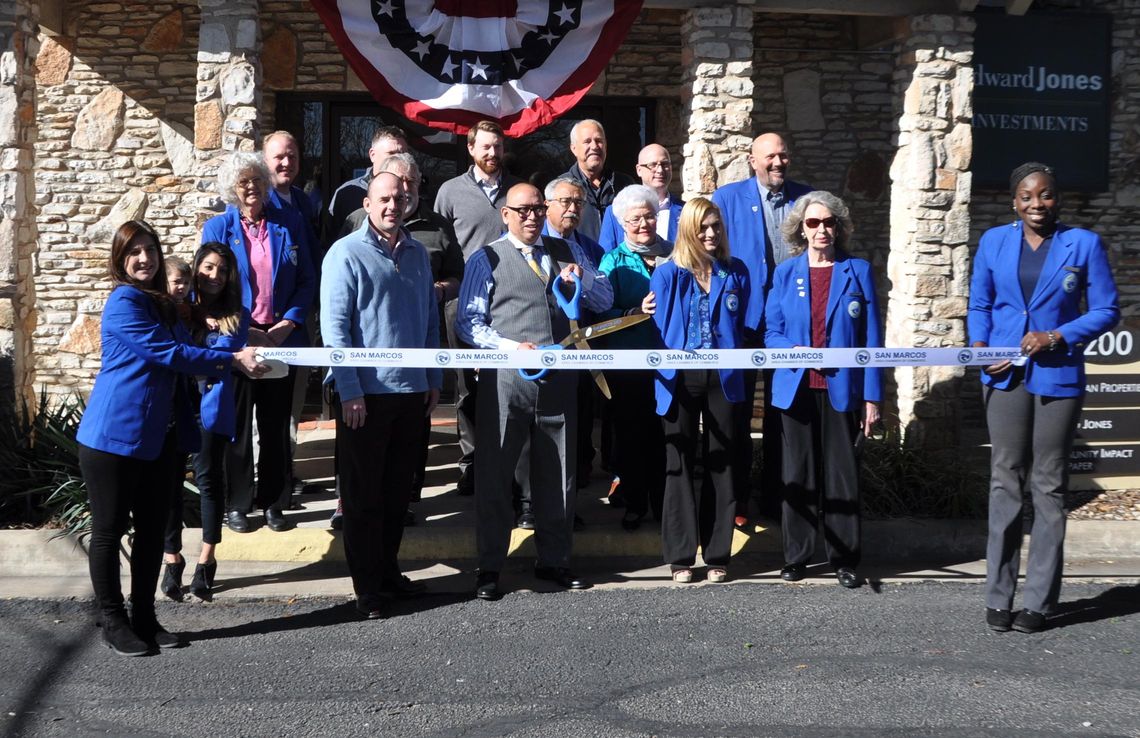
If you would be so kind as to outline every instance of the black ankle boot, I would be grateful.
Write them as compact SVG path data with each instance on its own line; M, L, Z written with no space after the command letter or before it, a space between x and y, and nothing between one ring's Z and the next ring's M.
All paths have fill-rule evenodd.
M185 559L180 557L179 561L175 563L166 563L160 588L164 595L170 599L176 601L182 601L184 596L181 584L181 579L185 569L186 563Z
M213 561L208 564L197 563L190 586L190 592L196 597L204 601L212 601L212 588L217 567L217 562Z
M115 653L124 656L141 656L147 654L151 650L150 646L133 631L124 610L120 612L104 613L100 622L104 640Z
M133 610L131 622L133 632L152 649L161 648L173 648L181 646L182 642L179 637L166 631L157 621L154 610Z

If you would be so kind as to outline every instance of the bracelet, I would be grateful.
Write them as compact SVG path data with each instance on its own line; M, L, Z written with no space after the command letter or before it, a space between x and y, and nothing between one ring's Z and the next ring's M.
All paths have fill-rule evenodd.
M1052 331L1048 331L1046 334L1050 342L1047 351L1053 351L1057 348L1058 342L1057 335Z

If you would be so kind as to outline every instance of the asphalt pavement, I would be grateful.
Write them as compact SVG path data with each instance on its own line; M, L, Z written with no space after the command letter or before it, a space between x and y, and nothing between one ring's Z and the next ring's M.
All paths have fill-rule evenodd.
M991 633L984 627L980 586L954 582L887 583L852 591L821 584L762 586L750 584L601 588L583 592L515 592L492 604L452 592L392 603L386 620L359 621L347 598L220 600L208 605L160 603L158 616L170 629L183 632L190 645L145 658L120 658L104 647L82 600L0 600L0 734L36 736L250 735L519 736L1028 736L1140 736L1140 586L1129 584L1067 582L1051 629L1041 634Z

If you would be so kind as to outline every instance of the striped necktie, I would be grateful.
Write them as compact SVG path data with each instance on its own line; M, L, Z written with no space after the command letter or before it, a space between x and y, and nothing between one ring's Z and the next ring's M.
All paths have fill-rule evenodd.
M541 267L536 257L535 253L536 249L532 246L523 246L522 252L529 266L545 285L548 281L548 277Z

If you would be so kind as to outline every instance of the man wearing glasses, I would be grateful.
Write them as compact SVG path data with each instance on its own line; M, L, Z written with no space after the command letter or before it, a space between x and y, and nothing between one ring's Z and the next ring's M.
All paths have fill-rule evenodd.
M650 144L639 152L636 169L642 184L655 191L658 200L656 229L659 236L671 243L675 241L678 219L684 203L681 199L669 192L673 172L670 155L664 147L658 144ZM599 243L607 253L617 247L625 236L620 220L615 217L612 206L607 208L602 222Z
M576 490L576 372L553 371L538 381L523 380L515 370L481 369L479 377L477 445L480 459L475 468L475 494L478 570L475 595L483 600L500 598L499 575L506 558L514 521L511 490L516 468L521 462L529 464L537 556L535 576L567 589L586 589L589 584L569 571ZM470 255L461 287L456 332L460 339L479 348L502 351L527 350L554 343L570 333L568 319L551 294L558 276L568 297L574 277L581 281L583 307L600 313L612 304L612 290L605 276L596 271L577 244L541 234L547 207L537 187L520 183L509 190L501 215L507 233ZM529 459L520 462L520 456L529 446Z

